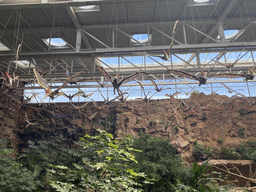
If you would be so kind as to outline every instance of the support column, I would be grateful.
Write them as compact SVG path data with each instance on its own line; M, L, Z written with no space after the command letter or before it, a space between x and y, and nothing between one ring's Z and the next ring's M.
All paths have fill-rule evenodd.
M198 69L201 69L201 65L200 58L199 54L200 52L198 49L196 53L196 58Z
M116 29L112 28L112 46L114 49L115 45L115 30Z
M184 39L184 43L187 44L187 40L186 35L185 25L183 23L183 31Z
M77 29L76 32L76 52L79 52L81 48L81 29Z
M223 23L222 21L218 21L218 32L221 42L225 42L225 36L224 32Z

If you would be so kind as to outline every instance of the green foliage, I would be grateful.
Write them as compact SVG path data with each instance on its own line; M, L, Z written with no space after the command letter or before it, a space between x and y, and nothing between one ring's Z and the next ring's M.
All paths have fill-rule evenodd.
M224 139L220 138L216 141L220 144L223 144L223 140Z
M164 127L167 132L167 130L168 128L171 123L172 123L173 119L172 117L171 120L167 122L167 123Z
M194 91L192 93L191 91L190 97L198 97L199 93L200 92Z
M17 155L14 151L14 150L7 147L6 140L2 139L0 141L0 192L17 192L36 191L39 186L40 186L40 182L39 181L34 179L31 172L25 167L21 164L16 161L15 156Z
M188 129L189 128L185 127L185 133L188 133Z
M182 161L175 147L171 144L169 140L164 140L160 138L155 138L148 134L140 134L140 138L135 138L132 147L144 151L141 153L136 152L135 157L139 164L135 164L135 170L139 172L144 172L151 179L155 179L154 184L148 184L143 186L144 191L176 191L174 186L177 182L177 180L185 181L186 175L187 174L186 169L182 166Z
M239 111L239 112L241 116L245 116L246 115L246 111L243 109Z
M241 144L235 148L235 152L236 152L240 155L242 159L245 159L254 160L252 161L256 162L256 141L252 141L254 142L249 142L245 145L244 143Z
M239 128L238 132L238 136L242 138L245 136L245 133L243 128Z
M36 142L32 141L28 141L29 146L25 151L26 153L20 157L20 160L27 168L28 166L30 170L34 171L34 166L36 165L40 165L44 170L49 164L53 164L66 165L72 164L73 160L75 157L70 153L70 149L64 147L65 145L66 140L65 139L62 135L57 135L59 136L54 136L49 140L40 140Z
M132 169L132 163L137 163L133 154L130 153L133 151L139 151L129 147L131 138L128 136L123 141L113 140L113 135L101 130L97 130L98 134L95 136L86 135L77 143L81 148L74 153L78 157L83 159L83 161L79 163L74 163L69 166L54 166L49 170L50 184L52 187L58 191L124 191L141 191L140 188L141 184L149 183L143 173L137 172Z
M212 153L212 148L208 147L207 149L204 145L200 144L198 144L198 142L193 142L197 144L195 146L192 153L195 158L197 161L203 159L207 159Z
M239 155L234 149L230 149L223 147L221 149L220 156L221 158L226 159L238 159Z
M207 117L204 113L201 118L202 122L203 121L207 120Z
M194 127L197 125L197 121L193 121L195 122L191 123L191 126Z
M212 184L217 184L217 180L221 180L222 179L217 179L211 175L215 174L219 174L219 173L214 171L210 171L210 169L213 167L209 165L209 160L202 162L201 166L200 167L196 161L190 169L190 176L188 180L189 181L188 185L180 184L177 185L177 189L181 191L196 192L208 192L223 191L226 189L222 188L218 188Z
M175 133L178 133L179 131L179 130L178 126L175 126L174 129Z
M155 126L156 124L157 123L153 120L152 119L149 123L150 126Z
M49 186L49 184L47 180L47 170L50 164L59 165L71 165L75 160L78 161L79 159L73 155L72 154L70 149L64 147L66 141L61 134L60 136L55 136L53 137L49 140L41 140L36 142L30 141L28 141L29 145L30 146L26 149L24 154L19 157L19 162L23 164L23 166L24 166L32 172L33 177L44 182L44 186L42 186L41 191L46 191L46 190Z
M102 123L103 126L105 131L112 132L117 128L117 123L115 121L114 116L111 112L105 119ZM129 120L129 119L127 116L128 120Z

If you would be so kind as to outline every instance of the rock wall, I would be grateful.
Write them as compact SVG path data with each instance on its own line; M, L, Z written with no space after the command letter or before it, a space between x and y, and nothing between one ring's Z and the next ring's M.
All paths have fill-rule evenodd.
M256 124L256 105L253 105L253 100L249 100L241 98L232 99L230 102L228 96L196 94L185 100L177 100L173 98L164 100L154 100L147 103L140 101L118 102L113 102L107 105L98 102L99 107L97 108L91 103L81 110L75 109L70 103L46 105L48 104L36 105L24 104L11 97L1 94L0 97L0 136L8 139L13 147L19 151L26 147L28 140L47 139L56 134L62 134L70 140L77 140L86 134L93 134L97 128L104 129L113 134L117 138L124 134L130 134L136 137L139 132L149 133L154 136L170 140L177 148L181 153L182 158L189 161L193 161L192 152L195 141L213 148L227 147L227 148L236 146L241 143L250 140L254 140L256 135L255 122ZM27 125L25 114L27 112L28 120L36 125ZM224 142L221 144L217 143L220 138ZM90 117L96 113L96 115L91 121ZM75 103L76 106L84 104Z

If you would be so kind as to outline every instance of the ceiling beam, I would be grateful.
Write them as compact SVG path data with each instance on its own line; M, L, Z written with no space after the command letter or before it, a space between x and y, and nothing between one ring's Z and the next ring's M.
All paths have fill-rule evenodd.
M226 20L227 16L234 7L238 1L239 0L231 0L233 1L229 1L228 5L226 7L218 20L217 19L215 25L212 26L208 33L209 36L212 36L218 29L219 20L220 21L222 21L223 25L225 20ZM206 36L201 42L201 43L205 43L209 42L209 40Z
M81 33L81 30L82 26L80 24L79 20L76 15L74 10L73 7L68 7L67 5L66 9L71 19L75 26L78 31L77 32L78 37L80 38L82 38L83 41L87 48L91 49L92 48L88 40L88 39L84 33ZM80 47L81 49L81 45L80 43ZM78 38L77 41L79 42ZM77 46L79 46L78 44ZM80 36L81 34L81 37Z
M89 29L93 29L106 28L104 29L111 28L119 28L119 29L123 27L127 28L128 27L135 27L139 25L141 27L151 27L149 26L158 27L163 27L163 25L170 25L170 23L174 23L177 21L175 20L171 21L163 21L159 22L157 21L139 22L129 23L109 24L101 24L85 25L81 25L81 28L85 30ZM214 18L209 19L204 19L199 20L193 19L187 19L183 21L179 21L179 25L184 24L204 24L209 25L209 24L213 25L213 28L217 23L218 25L218 19ZM40 32L44 33L53 30L53 27L37 27L29 28L31 27L26 28L20 27L19 31L21 32L34 33L40 33ZM248 15L244 16L239 17L241 18L226 18L223 22L228 24L230 22L237 22L235 21L241 22L241 20L245 19L245 21L249 23L248 20ZM58 26L58 32L64 32L68 30L70 31L74 31L78 28L72 26L64 27ZM6 28L6 33L13 33L17 30L15 29L8 28L7 30ZM252 21L256 21L256 16L251 16L250 19Z
M168 49L170 46L145 46L141 47L115 48L110 47L108 48L101 48L94 50L80 50L79 52L64 50L60 50L38 52L32 51L34 52L23 52L19 53L20 59L27 57L46 56L52 57L53 56L62 58L64 56L70 57L73 56L79 56L83 57L84 56L91 57L92 54L98 57L103 56L110 57L123 55L121 56L129 55L138 56L140 52L148 52L161 55L163 53L162 49ZM224 50L228 52L233 51L240 51L244 49L244 51L250 50L255 51L256 43L255 41L253 42L224 42L204 44L190 44L174 45L172 48L172 53L178 54L191 53L195 53L197 49L200 49L201 54L202 53L215 52L219 52ZM2 60L7 59L13 57L13 54L9 52L1 52L0 56Z

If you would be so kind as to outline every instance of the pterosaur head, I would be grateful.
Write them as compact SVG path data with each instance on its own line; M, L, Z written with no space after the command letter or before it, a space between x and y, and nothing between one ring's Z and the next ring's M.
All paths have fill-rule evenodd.
M202 70L201 70L203 77L203 78L207 79L207 77L206 73Z

